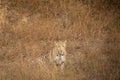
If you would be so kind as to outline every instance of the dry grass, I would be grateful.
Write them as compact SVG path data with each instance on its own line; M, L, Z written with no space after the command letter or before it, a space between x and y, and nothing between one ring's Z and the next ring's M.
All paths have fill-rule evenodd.
M119 0L95 0L97 1L91 0L36 0L1 0L0 11L0 80L120 80L120 37L119 39L120 33L120 9ZM68 41L67 46L67 62L64 71L58 72L59 70L55 68L48 62L46 58L40 61L36 61L44 55L48 54L50 50L54 47L53 42L59 40L63 41L66 40Z

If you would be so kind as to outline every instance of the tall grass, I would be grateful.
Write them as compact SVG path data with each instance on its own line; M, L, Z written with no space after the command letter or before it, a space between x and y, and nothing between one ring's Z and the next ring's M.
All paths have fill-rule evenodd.
M119 16L120 18L120 9L119 0L62 0L7 0L1 0L0 11L0 80L38 80L119 80L120 78L120 50L120 21ZM49 54L49 52L54 46L54 41L60 41L68 40L67 47L67 60L64 71L60 71L53 67L46 58L40 61L36 61L43 56Z

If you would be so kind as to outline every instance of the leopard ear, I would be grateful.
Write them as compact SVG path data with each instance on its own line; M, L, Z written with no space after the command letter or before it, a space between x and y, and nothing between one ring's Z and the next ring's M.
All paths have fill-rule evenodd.
M54 41L54 44L57 45L57 41Z
M66 39L63 43L64 47L66 47L67 40Z
M67 41L67 40L65 40L64 42L66 45Z

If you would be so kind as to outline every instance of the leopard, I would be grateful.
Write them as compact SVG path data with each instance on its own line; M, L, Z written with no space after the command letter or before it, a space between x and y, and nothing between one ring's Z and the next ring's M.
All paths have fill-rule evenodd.
M50 51L49 56L50 62L54 64L54 66L61 68L59 69L64 69L66 61L67 50L66 52L67 41L66 40L64 41L56 41L54 42L54 46L52 50Z

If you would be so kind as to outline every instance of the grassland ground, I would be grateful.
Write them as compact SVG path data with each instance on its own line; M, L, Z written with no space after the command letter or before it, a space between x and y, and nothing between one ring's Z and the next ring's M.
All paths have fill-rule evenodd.
M1 0L0 9L0 80L120 80L120 9L119 0L83 0L28 0ZM67 47L66 49L67 53L67 57L65 66L64 71L60 71L50 64L47 56L50 50L54 49L54 41L63 41L67 40Z

